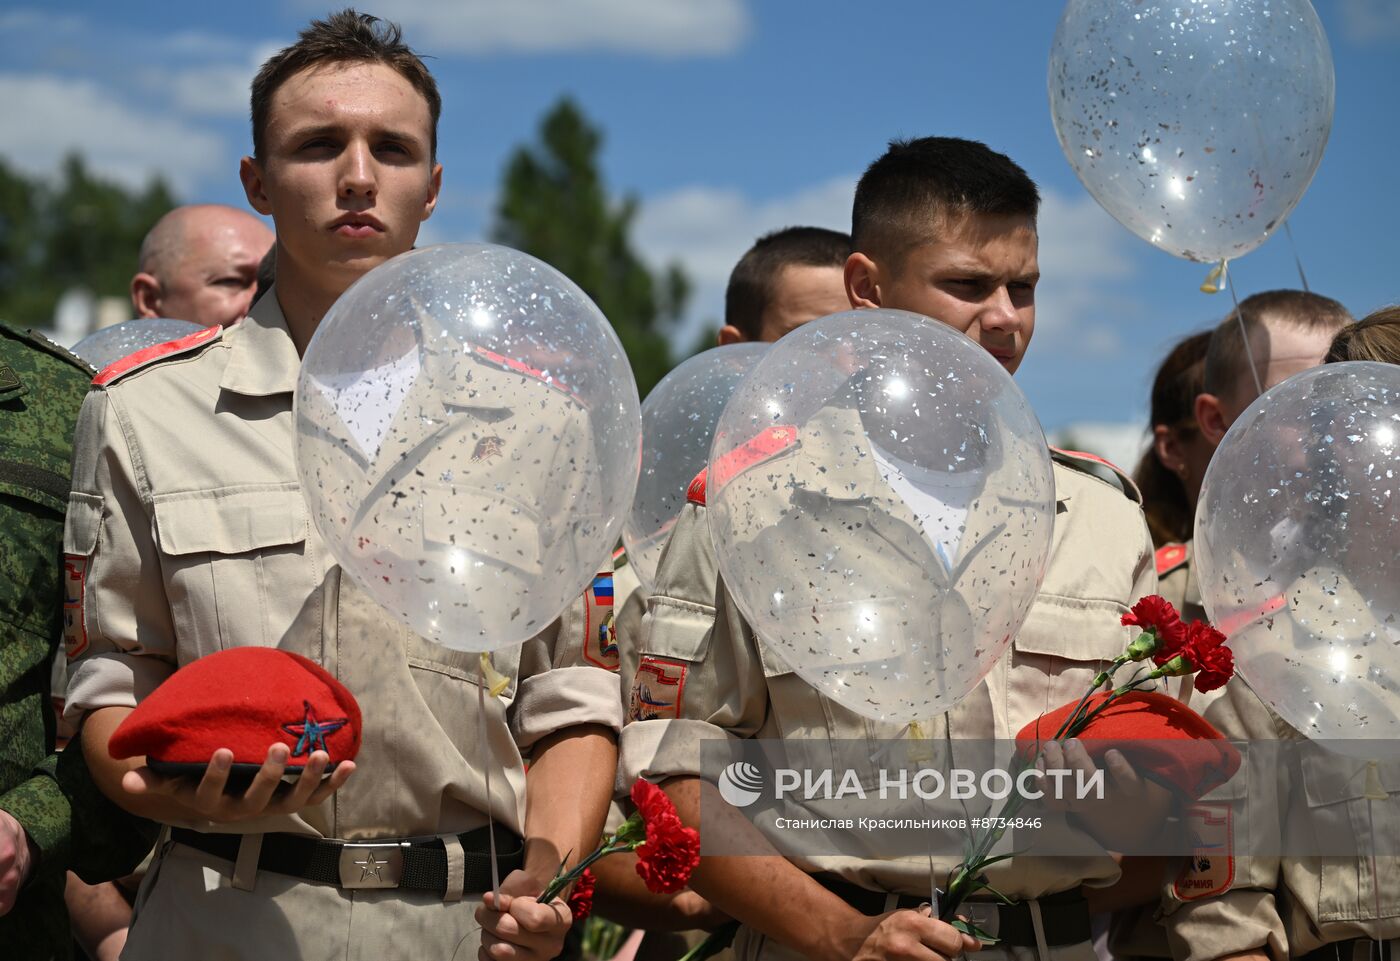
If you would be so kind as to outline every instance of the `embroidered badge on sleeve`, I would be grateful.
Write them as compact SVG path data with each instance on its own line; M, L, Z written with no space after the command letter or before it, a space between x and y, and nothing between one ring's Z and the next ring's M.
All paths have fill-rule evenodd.
M88 558L81 555L66 554L64 560L64 589L63 610L64 640L66 657L71 660L81 655L88 648L88 639L85 622L84 595Z
M592 664L614 672L619 670L620 660L616 637L613 580L612 571L597 573L585 594L586 612L583 651L585 659Z
M1223 893L1232 886L1234 871L1233 842L1231 808L1224 804L1198 804L1186 810L1187 825L1192 837L1192 853L1174 883L1174 893L1182 901L1191 901Z
M689 664L685 661L643 654L634 680L629 701L628 720L633 721L680 717L685 682Z

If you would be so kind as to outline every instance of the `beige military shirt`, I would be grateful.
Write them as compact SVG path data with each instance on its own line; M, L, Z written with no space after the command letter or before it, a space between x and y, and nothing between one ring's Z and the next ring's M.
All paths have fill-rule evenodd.
M1275 958L1297 957L1324 946L1359 938L1400 939L1400 857L1276 856L1291 844L1305 844L1313 825L1324 823L1358 838L1375 837L1381 851L1393 851L1400 842L1400 764L1393 761L1372 762L1313 749L1285 769L1265 753L1195 805L1197 823L1211 849L1189 859L1163 892L1163 920L1178 961L1208 961L1241 951L1266 947ZM1192 691L1187 702L1227 737L1240 741L1303 740L1303 735L1275 714L1238 676L1223 688L1204 695ZM1267 855L1248 856L1252 850L1269 851ZM1290 589L1285 596L1302 596Z
M461 833L485 824L485 812L518 833L524 828L524 760L537 740L580 723L620 727L620 694L616 675L591 663L601 614L591 591L519 649L495 652L495 665L512 680L504 695L478 704L478 656L427 643L375 603L339 568L310 521L294 461L293 397L300 361L275 295L268 295L243 322L117 377L87 397L80 420L64 549L81 568L81 613L67 639L72 668L66 710L71 718L104 706L133 706L180 666L211 652L244 645L274 646L312 658L355 693L363 713L363 741L354 777L329 801L295 815L229 825L189 824L190 828L247 833L281 831L353 839ZM470 369L477 386L506 377L512 389L480 391L466 410L486 427L515 416L510 401L553 389L483 361ZM515 511L499 519L509 537L498 545L502 557L527 567L544 538L533 526L568 522ZM447 499L436 517L425 511L426 537L460 534L474 519L455 516ZM489 798L482 763L493 765ZM553 449L540 438L541 458Z
M719 572L704 503L695 497L682 511L659 562L654 594L648 598L627 723L620 740L619 789L641 775L655 780L700 773L700 742L707 738L888 739L902 736L899 727L870 721L823 697L768 650L738 611ZM1037 600L1012 645L980 686L951 713L932 720L932 737L1008 739L1041 714L1081 696L1104 663L1121 653L1131 638L1118 619L1137 598L1152 591L1156 582L1148 531L1131 483L1125 480L1130 496L1099 478L1059 462L1083 463L1079 458L1058 455L1054 473L1058 499L1051 558ZM1118 878L1116 862L1086 834L1081 858L1020 858L992 866L990 883L1011 897L1036 897L1086 884L1107 886ZM798 862L805 870L833 872L870 889L927 894L929 863L920 856L896 860L827 857ZM953 859L944 859L935 869L946 876ZM891 524L885 535L898 539L900 524Z
M1183 621L1202 620L1208 619L1202 603L1192 553L1192 542L1165 544L1154 553L1159 583L1157 593L1173 604L1180 614Z

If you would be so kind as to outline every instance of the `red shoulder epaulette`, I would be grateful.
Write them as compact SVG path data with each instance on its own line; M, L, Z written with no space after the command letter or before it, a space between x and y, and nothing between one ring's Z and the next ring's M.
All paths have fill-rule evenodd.
M474 354L492 365L524 375L541 382L565 394L571 398L577 400L573 392L560 380L547 372L533 368L522 362L475 345L469 345Z
M700 471L690 483L687 490L687 498L688 502L702 506L706 506L706 483L708 466Z
M1106 459L1091 453L1062 449L1051 446L1052 458L1057 459L1069 466L1077 466L1082 468L1082 462L1086 461L1100 465L1112 471L1122 484L1124 494L1138 504L1142 504L1142 495L1132 477L1116 465ZM1081 464L1074 464L1079 460Z
M712 464L717 484L721 487L739 473L772 457L796 443L798 430L791 426L775 426L764 431L744 444L728 452Z
M223 328L219 326L212 326L175 340L141 349L108 365L93 378L92 385L100 387L107 386L124 376L144 367L157 360L181 354L214 341L221 335Z
M1173 543L1164 545L1155 551L1155 563L1157 575L1161 577L1184 566L1188 560L1188 550L1185 544Z

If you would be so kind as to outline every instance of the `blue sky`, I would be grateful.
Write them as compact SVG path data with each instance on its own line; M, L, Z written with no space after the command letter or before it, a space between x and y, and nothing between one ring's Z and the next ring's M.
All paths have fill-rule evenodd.
M1165 346L1227 313L1227 298L1197 292L1206 269L1153 249L1103 213L1076 180L1055 139L1045 91L1046 61L1062 5L1044 0L836 2L827 0L390 0L364 9L403 22L409 43L429 55L445 99L439 156L446 168L444 198L423 239L429 242L478 239L486 228L503 161L515 145L532 137L541 114L562 94L571 94L605 132L604 171L614 191L632 191L643 201L637 243L655 263L680 260L699 284L688 329L719 315L727 272L756 234L795 222L847 228L853 181L891 137L939 133L980 139L1017 159L1042 186L1042 286L1036 340L1018 377L1047 428L1081 420L1130 421L1144 416L1149 379ZM174 5L150 2L29 4L5 0L0 19L0 155L28 172L51 173L66 150L81 149L98 171L132 184L160 170L186 200L243 203L236 162L248 149L247 84L258 63L325 6L302 2ZM1390 0L1324 0L1318 6L1336 61L1336 113L1329 146L1313 184L1290 220L1312 288L1340 299L1358 315L1400 298L1400 196L1393 159L1400 151L1393 98L1400 92L1400 4ZM1292 253L1282 233L1232 267L1239 294L1298 283Z

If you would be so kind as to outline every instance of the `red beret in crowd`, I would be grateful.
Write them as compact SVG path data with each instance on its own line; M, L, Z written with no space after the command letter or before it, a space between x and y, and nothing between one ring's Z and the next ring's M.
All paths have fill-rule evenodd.
M139 704L112 736L108 745L113 758L145 756L151 769L163 775L202 774L215 750L225 747L234 753L234 773L249 773L261 767L270 746L279 741L289 746L288 773L300 772L313 750L327 751L331 767L355 757L361 744L361 714L354 696L330 674L307 657L271 648L245 647L222 651L200 658L180 669Z

